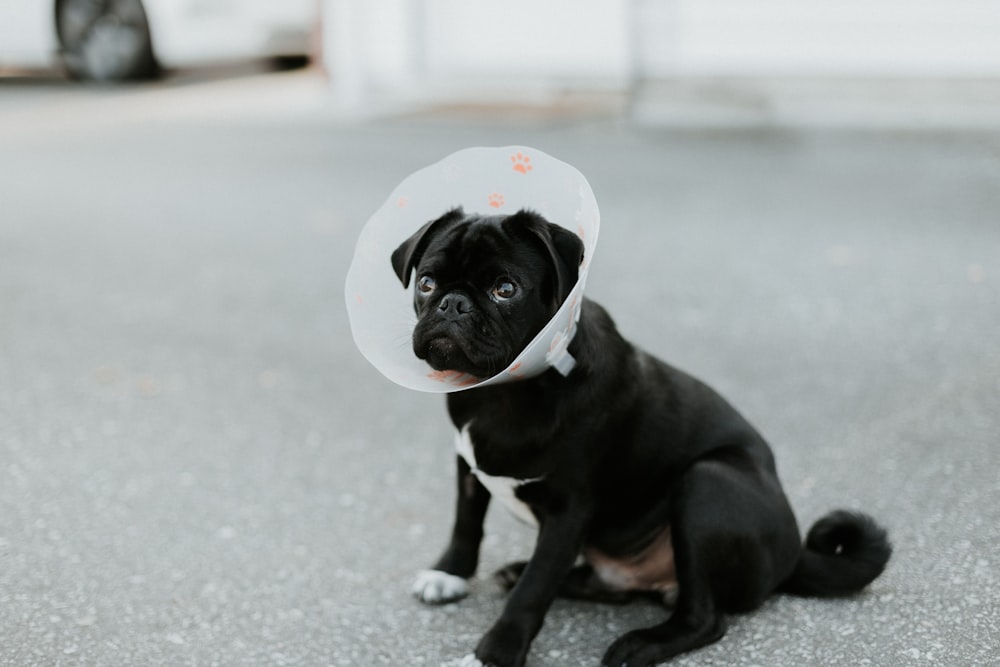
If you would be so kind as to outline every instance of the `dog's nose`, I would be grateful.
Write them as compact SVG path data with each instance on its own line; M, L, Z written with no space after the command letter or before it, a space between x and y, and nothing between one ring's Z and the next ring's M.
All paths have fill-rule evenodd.
M447 319L452 320L460 319L472 311L472 303L470 298L465 295L457 293L451 293L444 296L438 304L438 309L441 315Z

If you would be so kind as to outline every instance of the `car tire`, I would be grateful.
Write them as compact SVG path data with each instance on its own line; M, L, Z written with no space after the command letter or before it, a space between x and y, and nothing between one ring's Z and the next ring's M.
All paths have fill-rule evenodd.
M62 49L62 61L69 75L76 79L100 82L118 82L153 78L160 72L154 56L148 21L141 0L58 0L56 11L57 30Z
M289 71L306 68L310 63L310 57L307 55L284 55L282 56L275 56L271 58L271 64L273 69L277 71Z

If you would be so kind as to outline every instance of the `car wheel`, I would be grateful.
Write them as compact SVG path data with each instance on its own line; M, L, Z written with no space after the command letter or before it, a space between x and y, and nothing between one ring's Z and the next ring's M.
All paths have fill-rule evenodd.
M111 82L151 78L159 72L153 53L148 23L141 0L59 0L57 7L57 28L62 48L63 62L70 76L80 79L104 82Z
M310 64L310 59L308 55L285 55L281 56L275 56L271 58L272 68L278 71L288 71L305 68Z

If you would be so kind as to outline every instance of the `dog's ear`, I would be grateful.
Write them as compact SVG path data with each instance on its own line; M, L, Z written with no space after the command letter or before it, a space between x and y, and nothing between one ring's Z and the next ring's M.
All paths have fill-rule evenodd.
M391 258L392 267L405 289L409 286L410 278L413 269L420 261L429 243L433 237L463 219L465 215L461 206L452 209L439 218L424 225L393 252Z
M556 224L549 222L539 214L523 208L503 221L503 225L511 231L526 230L536 239L541 242L547 253L554 269L554 292L553 296L557 306L562 304L578 280L579 268L584 256L584 244L576 234Z

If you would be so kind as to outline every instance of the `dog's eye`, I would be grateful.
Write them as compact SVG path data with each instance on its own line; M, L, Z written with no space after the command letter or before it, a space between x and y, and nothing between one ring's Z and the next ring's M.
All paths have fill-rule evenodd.
M427 294L431 292L435 289L436 285L436 281L432 277L428 276L423 276L418 280L417 286L420 292Z
M497 282L492 291L493 296L500 300L506 300L512 298L518 289L515 284L508 280L501 280Z

